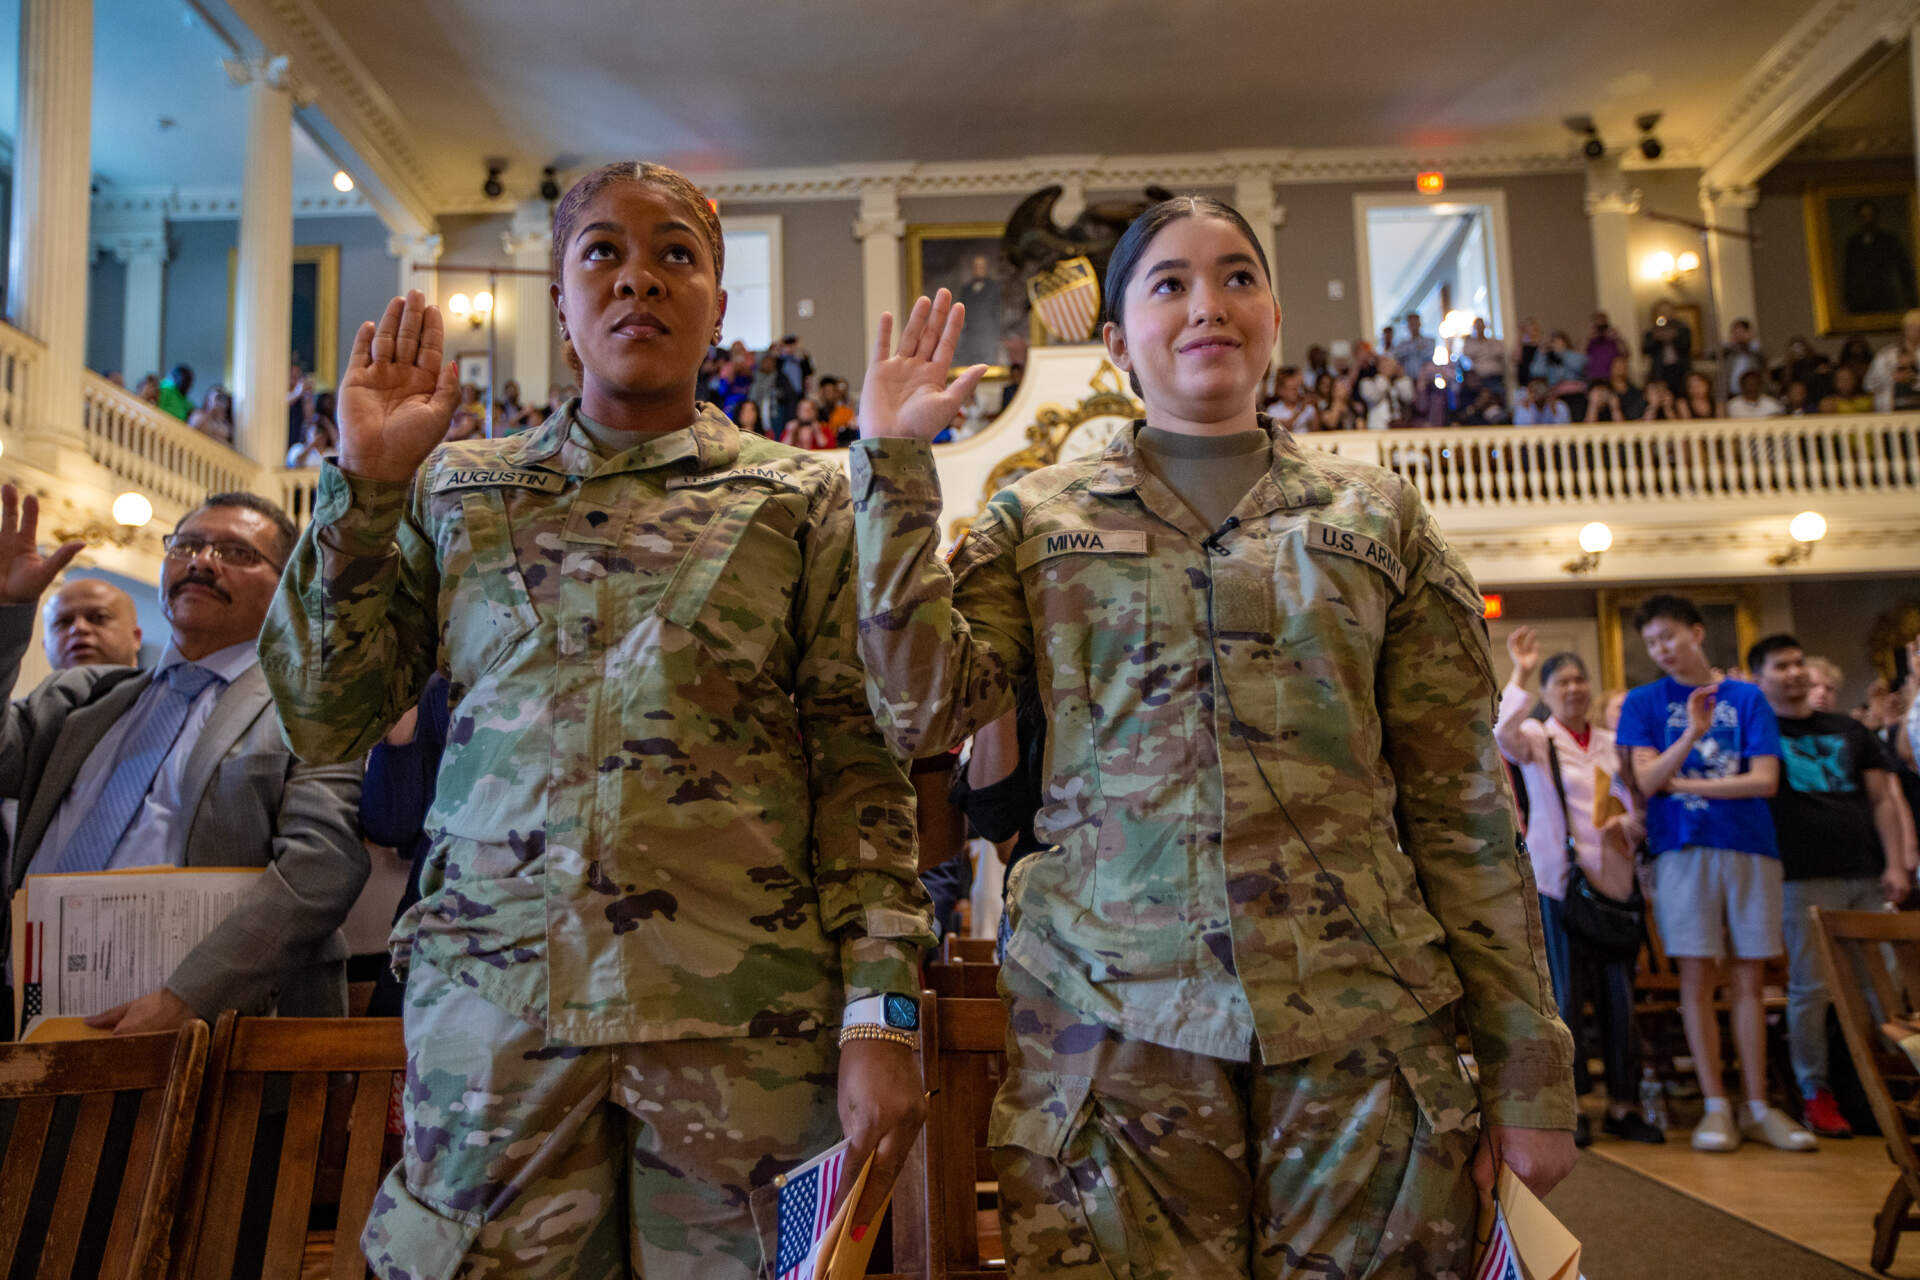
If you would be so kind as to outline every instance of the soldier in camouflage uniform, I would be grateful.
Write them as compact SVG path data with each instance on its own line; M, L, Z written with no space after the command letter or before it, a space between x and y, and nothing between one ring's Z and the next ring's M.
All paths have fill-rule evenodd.
M353 760L411 705L436 666L450 677L452 713L419 903L395 928L394 961L406 970L406 1157L381 1187L362 1244L381 1277L747 1277L762 1273L762 1245L747 1194L848 1132L854 1169L877 1146L871 1217L925 1111L912 1050L891 1038L835 1043L844 1005L917 991L917 957L932 935L915 868L911 786L870 718L854 638L853 545L844 478L833 462L740 432L716 408L694 405L696 373L723 311L719 222L697 188L658 166L614 165L583 179L555 211L554 298L584 392L531 433L437 447L459 396L436 311L414 293L360 331L339 401L344 435L261 642L288 739L308 759Z
M1116 252L1108 279L1108 352L1144 396L1148 419L1121 432L1102 456L1039 470L994 497L945 565L938 554L941 497L927 440L977 382L978 368L945 383L962 309L920 299L892 356L884 321L860 407L863 437L852 459L864 650L881 725L903 755L932 753L1003 714L1023 681L1035 680L1048 710L1048 777L1037 831L1058 847L1023 860L1008 890L1016 920L1001 985L1010 1008L1010 1069L991 1119L1006 1241L1016 1277L1463 1276L1471 1265L1477 1182L1490 1183L1495 1153L1542 1192L1572 1165L1571 1043L1552 1002L1530 867L1518 850L1492 729L1494 682L1477 588L1411 486L1390 472L1302 447L1254 409L1253 396L1279 321L1262 254L1243 220L1218 202L1183 198L1148 211ZM1224 509L1204 521L1147 456L1144 426L1164 442L1249 444ZM1456 1019L1464 1021L1479 1068L1478 1095L1453 1049Z

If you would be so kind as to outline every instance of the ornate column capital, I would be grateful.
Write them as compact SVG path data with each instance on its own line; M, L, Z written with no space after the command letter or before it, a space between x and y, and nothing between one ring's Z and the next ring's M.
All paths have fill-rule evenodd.
M1759 192L1756 185L1742 185L1722 187L1702 183L1700 192L1703 205L1709 209L1722 208L1749 211L1756 207L1759 199Z
M545 201L528 201L516 207L507 229L501 233L501 243L505 252L516 257L523 253L537 252L544 255L550 250L552 242L551 214Z
M101 233L91 236L91 245L95 253L104 253L121 263L131 263L137 260L164 263L170 260L170 246L164 230L157 233Z
M444 247L443 237L436 233L414 235L391 233L387 240L387 251L395 257L407 262L424 261L428 263L436 262L441 255Z
M1586 192L1583 199L1585 211L1589 217L1604 214L1634 215L1642 208L1643 194L1638 187L1624 187L1611 190Z
M296 109L311 105L316 99L316 93L292 71L289 57L283 54L262 58L222 58L221 64L229 78L238 87L256 86L286 93Z

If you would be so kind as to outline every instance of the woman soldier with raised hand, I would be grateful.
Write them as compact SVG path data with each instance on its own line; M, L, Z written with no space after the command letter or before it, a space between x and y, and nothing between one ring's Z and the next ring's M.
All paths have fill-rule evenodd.
M876 1166L856 1222L874 1217L925 1113L910 1024L918 953L931 939L926 901L915 876L911 787L871 720L855 648L854 555L844 480L834 463L746 434L696 396L699 366L724 314L721 227L704 195L671 169L631 163L602 167L576 184L554 211L552 300L583 392L532 432L438 447L460 396L437 310L413 292L359 331L339 399L342 440L262 638L262 658L289 740L307 759L355 760L411 705L436 667L450 678L452 708L419 904L395 928L395 964L406 969L406 1157L383 1184L362 1243L380 1276L752 1277L765 1265L748 1193L847 1134L849 1178L871 1151Z
M1152 207L1121 238L1107 272L1106 351L1145 402L1145 415L1097 457L1036 471L994 497L946 565L939 554L940 492L927 444L979 382L978 366L946 381L964 312L944 294L915 304L895 350L884 318L866 378L852 462L864 656L880 721L903 756L931 754L1007 711L1023 681L1036 680L1048 713L1048 775L1038 835L1057 847L1023 860L1008 890L1015 923L1001 982L1010 1007L1010 1066L991 1123L1009 1261L1016 1277L1429 1276L1465 1274L1473 1255L1476 1195L1502 1161L1543 1193L1574 1160L1570 1038L1555 1016L1530 868L1518 851L1491 723L1495 688L1478 592L1411 486L1387 471L1302 447L1255 411L1255 394L1280 321L1263 252L1243 218L1216 200L1184 196ZM1478 1097L1454 1051L1456 1017L1465 1020L1479 1069Z

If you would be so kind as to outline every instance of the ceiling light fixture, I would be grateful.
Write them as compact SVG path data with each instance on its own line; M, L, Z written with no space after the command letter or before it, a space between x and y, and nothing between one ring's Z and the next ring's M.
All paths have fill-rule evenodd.
M1580 114L1563 117L1563 126L1583 139L1582 152L1589 161L1599 160L1606 154L1606 148L1598 133L1597 126L1591 115Z
M549 203L555 202L560 198L561 192L557 179L557 173L556 166L550 165L543 169L539 193L542 199Z
M486 161L487 176L483 184L483 194L489 199L498 199L504 194L505 188L499 177L505 168L505 162Z
M344 170L337 170L333 176L332 183L335 190L344 194L353 191L355 186L353 178Z

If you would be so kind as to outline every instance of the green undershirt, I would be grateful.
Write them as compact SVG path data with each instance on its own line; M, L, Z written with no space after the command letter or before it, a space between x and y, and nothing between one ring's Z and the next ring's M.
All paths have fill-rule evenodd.
M1146 469L1166 484L1209 530L1217 530L1270 465L1271 440L1266 432L1255 429L1222 436L1187 435L1144 426L1135 441Z

